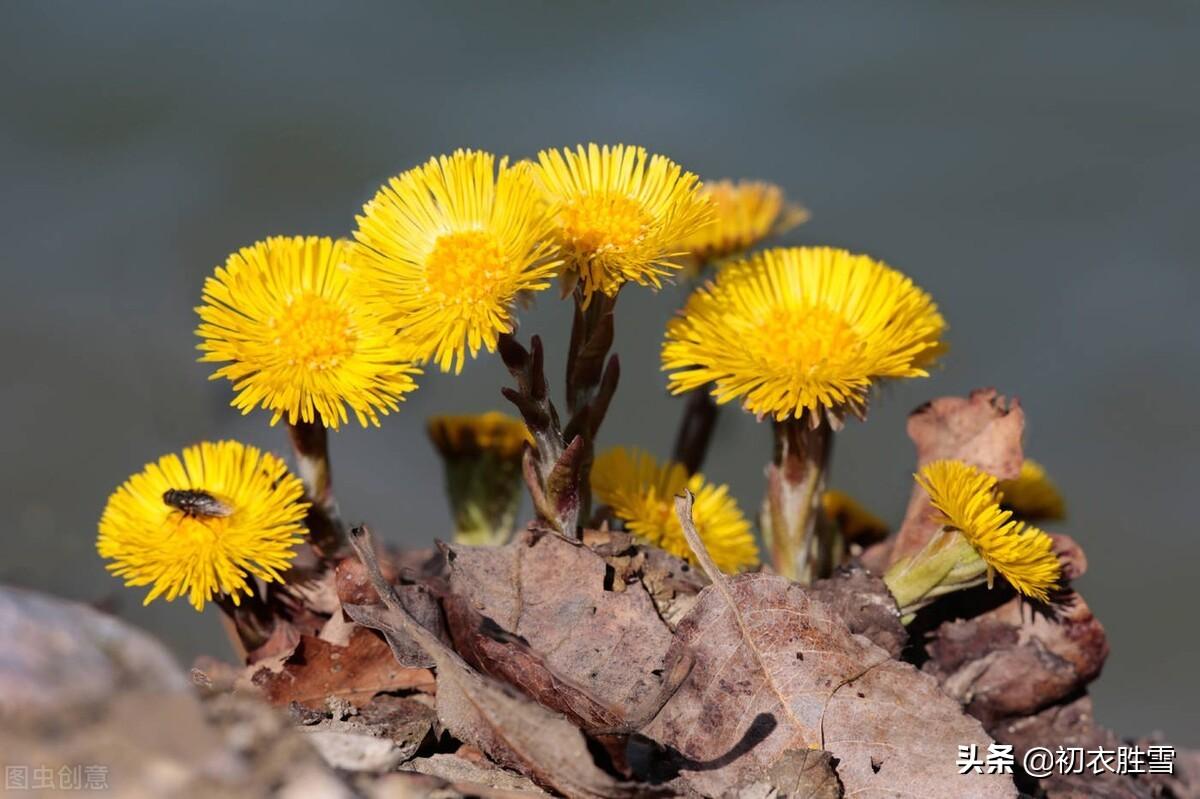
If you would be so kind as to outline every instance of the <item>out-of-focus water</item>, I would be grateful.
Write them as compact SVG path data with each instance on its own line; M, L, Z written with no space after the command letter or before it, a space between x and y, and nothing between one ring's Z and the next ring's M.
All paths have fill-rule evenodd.
M886 389L865 425L852 424L838 442L833 482L891 519L899 518L909 489L913 453L902 428L908 410L928 398L991 384L1020 397L1028 413L1027 450L1046 464L1071 501L1068 531L1086 547L1091 569L1079 585L1110 634L1114 652L1095 690L1100 719L1131 736L1160 727L1179 743L1200 744L1194 581L1200 548L1193 502L1200 479L1196 409L1200 404L1200 102L1200 6L1178 3L850 3L813 6L761 3L254 3L60 3L6 3L0 28L0 176L3 477L8 519L0 552L0 579L86 600L117 601L124 616L166 638L185 661L200 651L226 651L215 617L161 602L147 608L105 573L93 550L96 519L110 490L144 462L199 439L232 436L284 451L284 432L227 408L231 391L195 362L194 313L203 278L229 251L271 233L347 234L357 208L383 179L435 153L469 145L525 157L540 147L588 141L645 143L708 177L745 176L776 180L811 207L814 219L789 240L845 246L887 259L935 295L951 325L951 352L934 377ZM456 378L435 373L383 429L334 435L336 479L343 508L399 542L425 543L448 528L436 460L421 425L430 412L502 409L503 369L485 357ZM678 409L656 367L662 326L683 295L629 290L617 309L624 382L604 431L605 443L639 443L666 454ZM769 438L745 414L727 413L708 474L731 485L747 510L756 508ZM568 314L547 294L523 326L546 335L551 358L561 358Z

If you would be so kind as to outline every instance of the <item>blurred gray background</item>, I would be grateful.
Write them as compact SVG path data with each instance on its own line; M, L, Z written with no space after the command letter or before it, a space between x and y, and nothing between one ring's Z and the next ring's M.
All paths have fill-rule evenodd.
M1196 501L1200 467L1195 409L1200 402L1200 106L1200 7L1193 3L700 3L62 3L39 0L0 7L0 218L5 286L0 301L5 376L0 384L6 506L0 579L88 601L118 602L120 614L166 638L186 664L197 652L228 652L215 616L160 602L148 608L106 574L93 549L96 522L109 491L147 461L197 440L232 436L285 452L284 430L227 408L231 390L195 361L194 313L203 277L233 249L274 233L347 234L360 205L386 177L454 147L473 146L518 156L588 140L645 144L707 177L761 177L776 181L811 208L814 219L789 240L847 246L888 260L932 293L950 322L951 352L935 376L885 390L866 424L852 423L838 441L833 481L891 520L899 519L909 490L913 452L903 430L907 411L928 398L991 384L1020 397L1028 413L1027 450L1046 464L1068 496L1072 518L1061 527L1085 546L1092 566L1079 586L1109 631L1114 651L1096 690L1099 718L1129 736L1162 728L1179 744L1200 744L1197 692ZM397 541L423 544L448 530L437 461L422 432L428 413L502 408L503 370L483 357L457 378L434 373L381 430L348 430L334 436L335 477L343 509ZM602 435L606 443L638 443L667 454L679 405L667 396L656 359L664 321L682 300L680 289L628 291L617 310L624 383ZM731 484L747 511L756 508L769 435L743 413L724 415L709 476ZM547 293L522 329L545 332L555 372L560 371L568 309Z

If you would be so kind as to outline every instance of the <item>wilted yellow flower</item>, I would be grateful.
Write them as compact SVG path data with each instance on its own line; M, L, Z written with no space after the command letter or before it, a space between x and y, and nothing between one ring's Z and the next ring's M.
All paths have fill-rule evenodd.
M587 303L597 290L612 297L627 280L659 288L662 277L681 267L678 257L686 253L678 244L712 219L710 203L698 195L698 178L663 155L649 155L642 147L588 145L570 149L540 151L536 171L556 224L556 242L568 268L577 276Z
M301 543L307 503L302 500L304 490L300 480L289 473L282 459L234 441L200 444L163 457L131 477L110 496L100 521L97 548L100 556L113 561L105 567L129 586L154 586L145 599L146 604L163 595L169 602L184 594L198 611L218 593L228 595L236 605L240 602L239 592L251 595L250 577L277 582L295 557L294 547Z
M990 475L961 461L941 460L925 465L916 477L919 484L928 492L940 522L963 535L986 564L989 584L994 573L999 572L1019 593L1044 601L1048 599L1049 591L1056 586L1061 575L1061 566L1054 552L1052 539L1038 528L1011 520L1012 512L1001 509L997 501L997 480Z
M499 335L513 330L513 305L521 293L547 288L559 264L548 259L549 218L527 163L510 166L506 160L481 151L459 150L449 156L443 155L389 180L365 206L354 235L358 242L353 259L356 292L370 305L394 320L420 360L434 360L443 371L462 371L468 349L474 358L482 347L494 352Z
M781 188L768 182L723 180L703 183L700 194L710 200L714 210L714 219L712 223L696 230L679 244L700 264L719 260L740 253L774 236L779 235L807 221L810 213L802 207L787 201Z
M843 537L849 542L868 542L881 540L887 536L890 531L887 523L869 511L849 495L837 490L826 490L822 496L822 504L826 517L835 522Z
M506 543L512 534L523 488L522 463L525 445L534 441L521 420L494 411L479 415L433 416L427 422L428 435L442 457L447 491L455 523L454 538L456 542L477 545L497 545Z
M677 463L658 464L652 456L640 450L619 447L608 451L594 460L591 476L592 490L598 501L611 507L614 514L623 521L629 531L675 556L695 562L674 509L674 497L687 488L695 495L693 517L699 534L714 561L723 571L734 572L757 564L759 555L750 525L724 485L708 484L700 474L688 476L683 466Z
M839 418L845 410L863 415L871 385L880 379L927 376L925 369L938 353L945 324L930 297L903 274L868 257L833 248L800 247L768 250L724 268L710 283L693 293L681 313L668 324L662 355L663 369L670 372L670 390L677 394L714 382L713 395L720 404L740 397L747 411L781 421L808 413Z
M1027 458L1023 462L1018 477L1012 480L1000 481L999 487L1001 494L1000 504L1004 508L1013 512L1014 516L1029 521L1044 519L1056 520L1064 518L1066 514L1064 499L1056 486L1046 473L1042 465Z
M285 415L289 423L317 421L335 429L347 420L347 405L362 425L379 424L379 415L397 409L403 395L417 387L412 377L419 372L410 361L406 346L391 323L353 302L348 295L348 275L343 263L346 252L345 243L319 237L273 237L233 254L204 284L199 329L203 362L228 363L216 371L211 379L229 378L237 393L232 404L246 414L258 406L273 411L272 425Z

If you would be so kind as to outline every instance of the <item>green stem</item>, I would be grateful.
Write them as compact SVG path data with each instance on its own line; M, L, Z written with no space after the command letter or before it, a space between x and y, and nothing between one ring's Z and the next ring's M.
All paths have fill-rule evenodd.
M820 503L825 487L832 442L832 431L827 421L822 420L814 426L805 418L775 422L775 459L767 470L768 485L764 503L763 524L776 572L805 585L830 573L835 561L836 530L821 522Z
M979 584L986 580L986 565L969 541L958 531L944 527L916 554L902 559L889 568L883 578L896 602L905 623L911 620L913 614L940 596Z

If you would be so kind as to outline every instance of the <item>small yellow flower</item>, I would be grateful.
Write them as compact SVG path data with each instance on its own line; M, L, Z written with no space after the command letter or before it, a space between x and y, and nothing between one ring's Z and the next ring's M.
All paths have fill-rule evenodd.
M1030 459L1024 459L1018 477L1012 480L1004 480L999 483L1001 495L1000 503L1002 507L1013 512L1014 516L1029 521L1045 519L1052 520L1063 519L1066 514L1064 499L1056 486L1046 473L1042 465Z
M624 521L629 531L675 556L695 562L674 510L674 497L687 488L695 495L693 514L698 532L714 561L723 571L734 572L757 564L760 556L750 526L725 485L708 484L700 474L688 476L683 466L676 463L659 465L651 455L637 449L615 448L599 456L593 464L591 479L593 492L601 503L609 505L616 516Z
M447 491L455 523L454 538L456 542L475 545L502 545L511 538L523 488L522 464L525 445L534 441L522 421L495 411L478 415L430 417L427 424L428 435L442 457Z
M441 415L431 417L427 423L428 436L444 457L457 457L489 452L503 458L521 458L526 442L532 444L533 440L523 421L496 411L478 415Z
M822 504L826 517L835 522L843 536L849 542L869 542L881 540L887 536L890 530L886 522L870 512L849 495L837 490L827 490L822 496Z
M1057 585L1061 575L1061 566L1054 552L1052 539L1038 528L1011 520L1012 513L1001 508L997 500L997 482L994 477L960 461L942 460L925 465L916 477L918 483L928 492L940 522L963 535L986 565L990 584L993 573L998 572L1019 592L1042 601L1048 601L1049 591Z
M282 459L232 440L187 447L180 456L168 454L131 477L110 496L100 521L97 548L101 557L111 560L105 567L129 586L154 586L144 600L145 605L161 595L169 602L184 594L198 611L218 593L229 595L237 605L240 593L252 593L248 577L277 582L295 557L294 548L303 541L303 520L308 506L301 481L289 473Z
M787 201L781 188L773 184L760 181L722 181L703 183L701 194L712 202L714 213L713 223L700 228L681 242L680 247L689 253L697 264L711 263L740 253L770 238L781 234L807 221L809 214L803 207Z
M482 347L494 352L499 335L513 330L513 305L523 293L545 289L557 271L558 262L548 260L550 221L528 164L513 165L486 152L459 150L451 155L443 155L389 180L365 206L354 235L359 244L354 253L356 291L372 306L395 320L421 360L434 360L443 371L461 372L468 349L474 358Z
M671 372L670 389L675 395L715 382L713 396L720 403L740 398L748 412L782 421L809 413L840 418L845 411L864 415L870 387L879 379L927 376L926 368L938 354L945 323L929 296L903 274L868 257L830 248L801 247L768 250L724 268L714 280L692 294L680 315L669 322L662 352L663 370Z
M597 290L612 297L627 280L659 288L663 277L681 267L677 257L686 254L678 243L712 220L710 203L699 195L697 177L662 155L648 155L644 148L621 145L603 147L591 144L571 149L540 151L535 172L551 208L556 227L556 242L568 268L577 276L587 304Z
M211 379L229 378L237 394L231 404L246 414L258 406L273 412L272 425L285 416L289 423L318 421L335 429L347 420L347 405L362 425L379 424L379 415L396 409L404 394L417 387L412 376L419 371L411 364L406 347L391 324L353 302L348 293L348 275L343 263L346 252L345 243L319 237L273 237L233 254L204 284L199 329L203 362L228 363L213 374Z

